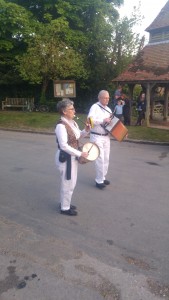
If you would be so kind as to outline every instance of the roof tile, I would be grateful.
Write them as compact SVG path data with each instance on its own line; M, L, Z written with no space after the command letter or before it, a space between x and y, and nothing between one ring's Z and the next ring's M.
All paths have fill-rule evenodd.
M128 67L125 71L113 80L114 81L123 81L127 82L132 81L152 81L156 80L161 81L169 81L169 41L168 43L153 45L149 44L141 51L139 53L134 61Z
M167 2L163 8L162 8L160 12L154 20L145 30L148 32L149 32L156 29L168 27L169 25L169 1L167 1Z

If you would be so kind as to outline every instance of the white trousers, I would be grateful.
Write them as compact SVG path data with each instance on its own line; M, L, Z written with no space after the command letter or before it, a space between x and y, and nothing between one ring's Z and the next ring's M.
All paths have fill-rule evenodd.
M61 177L60 186L60 196L61 210L66 210L70 209L70 206L73 192L76 185L77 180L78 162L75 158L75 156L71 156L71 179L69 180L66 179L66 169L67 163L65 162L63 163L59 162L59 153L60 151L58 150L55 157L55 162L56 166L60 173L60 179Z
M98 158L95 161L95 170L96 174L95 181L100 184L101 183L103 183L106 177L108 170L109 165L110 147L110 138L107 134L107 136L101 136L93 134L90 134L90 141L97 144L100 150L100 154Z

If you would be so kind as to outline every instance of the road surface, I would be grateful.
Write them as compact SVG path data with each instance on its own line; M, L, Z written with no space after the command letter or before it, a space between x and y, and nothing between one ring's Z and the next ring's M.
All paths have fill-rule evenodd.
M111 154L109 171L107 179L111 181L111 185L102 190L96 189L94 181L94 163L79 165L78 180L72 202L78 209L78 216L74 217L61 215L58 208L59 190L59 176L54 164L56 144L54 135L33 134L20 132L0 131L0 276L0 300L63 300L104 300L150 300L169 299L169 197L169 147L161 145L151 145L111 141Z

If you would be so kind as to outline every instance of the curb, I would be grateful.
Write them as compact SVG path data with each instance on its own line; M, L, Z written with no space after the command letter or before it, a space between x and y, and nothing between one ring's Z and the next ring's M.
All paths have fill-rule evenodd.
M145 144L156 145L160 145L169 146L169 142L160 142L144 140L140 140L126 139L127 140L123 140L123 142L130 143ZM36 134L49 135L54 135L55 137L55 133L49 132L36 131L30 130L13 129L4 128L0 128L0 130L5 131L21 132L26 133ZM111 140L116 141L114 142L119 142L117 141L112 137Z
M49 132L36 131L30 130L26 130L22 129L24 130L18 129L4 128L0 128L1 131L8 131L15 132L19 132L23 133L21 132L26 133L36 134L49 135L55 135L55 133Z

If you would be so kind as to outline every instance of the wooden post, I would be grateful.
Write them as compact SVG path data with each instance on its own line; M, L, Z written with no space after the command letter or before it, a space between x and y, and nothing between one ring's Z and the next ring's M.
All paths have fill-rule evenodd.
M169 90L169 86L167 85L165 89L164 100L164 120L167 120L168 118L168 105L169 101L168 103Z
M149 127L150 123L150 119L149 121L150 115L150 100L151 88L150 83L147 83L146 88L146 114L145 118L146 122L146 126Z
M134 84L128 84L129 90L129 94L130 100L129 98L130 102L129 101L130 105L130 119L131 121L132 114L132 110L133 96L134 85L135 86Z

